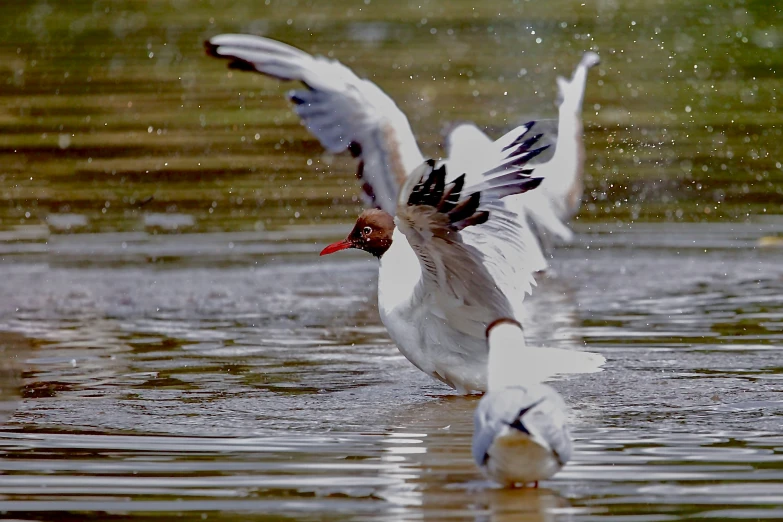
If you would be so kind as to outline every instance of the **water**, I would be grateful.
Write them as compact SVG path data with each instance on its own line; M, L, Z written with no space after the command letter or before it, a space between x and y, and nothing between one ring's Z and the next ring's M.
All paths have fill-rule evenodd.
M474 121L495 137L528 119L554 119L555 77L569 74L585 50L596 50L603 60L589 75L584 114L587 149L586 198L579 220L745 221L767 214L783 214L783 146L780 104L783 35L775 24L779 7L765 0L680 1L442 1L398 4L301 1L237 2L229 6L186 0L160 1L151 6L125 0L0 3L0 78L0 196L0 230L38 225L56 233L112 231L204 232L275 229L285 225L344 222L360 208L351 158L327 156L299 124L282 93L294 86L226 69L226 63L204 56L203 40L221 32L261 33L321 54L331 54L383 87L409 116L425 155L440 156L441 131L457 121ZM168 222L154 216L171 213Z
M762 0L703 2L629 0L521 2L430 1L387 5L382 2L240 2L229 5L181 0L148 3L97 0L0 3L0 278L0 513L14 520L422 520L566 520L783 519L783 368L780 362L783 328L781 111L779 6ZM459 397L413 368L389 341L375 309L376 263L356 252L318 260L319 248L345 234L359 208L351 158L326 155L292 115L277 82L233 71L203 54L202 40L223 31L265 34L341 60L385 89L407 113L426 155L439 156L442 130L456 121L475 121L494 136L534 116L551 126L556 75L569 73L587 48L599 52L603 63L590 74L585 104L586 190L574 245L557 250L553 274L539 282L524 322L531 343L601 352L608 360L605 372L555 382L572 408L576 455L563 472L534 491L496 490L478 474L470 458L471 413L478 399Z
M0 432L0 509L26 520L71 516L72 520L170 519L246 520L248 516L271 519L398 520L670 520L690 517L780 519L783 500L783 398L779 352L783 336L783 271L777 250L754 247L755 226L647 224L630 229L605 226L582 228L576 245L558 251L554 275L541 281L524 324L532 343L601 352L608 361L603 373L570 377L554 383L572 407L576 457L561 473L535 491L511 492L494 489L474 468L469 449L475 398L460 397L412 367L387 339L375 308L376 261L359 254L317 259L317 248L339 230L316 227L296 230L297 241L240 235L149 236L132 244L126 236L73 236L50 246L60 254L31 262L23 253L2 264L2 330L27 338L9 337L2 345L17 354L13 361L22 384L16 410ZM778 221L765 232L783 229Z

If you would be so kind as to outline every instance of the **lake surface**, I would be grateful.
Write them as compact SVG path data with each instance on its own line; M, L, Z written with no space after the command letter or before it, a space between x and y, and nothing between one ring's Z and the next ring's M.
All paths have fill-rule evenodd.
M388 339L375 307L377 262L359 254L319 260L317 250L338 231L324 226L296 230L296 241L237 234L176 236L78 235L51 242L49 259L7 252L2 274L0 330L20 335L3 340L22 385L15 411L0 431L0 509L26 521L73 513L70 519L125 520L129 515L158 518L246 520L250 513L266 519L414 520L669 520L693 517L780 519L783 500L783 397L780 347L783 342L783 271L779 250L756 247L758 227L702 224L652 224L633 227L596 226L582 229L576 245L556 251L555 275L540 280L524 325L532 344L598 351L607 357L606 371L555 382L572 408L576 456L562 472L536 490L512 492L495 489L475 470L469 450L475 399L457 396L410 365ZM767 232L783 231L783 221L767 225Z
M617 521L783 519L783 248L783 147L780 104L783 34L775 24L780 8L764 0L689 2L669 0L506 2L311 2L97 1L0 4L0 256L0 514L14 520L605 520ZM376 262L355 252L319 260L319 248L345 234L360 206L351 158L326 155L293 116L283 94L290 86L228 69L203 54L202 41L221 32L261 33L340 60L383 87L408 114L426 155L440 155L441 131L453 122L473 120L494 136L534 116L551 125L556 75L568 73L587 49L598 51L603 63L590 73L585 104L587 186L574 245L556 250L553 269L527 301L526 333L531 343L600 352L608 359L604 372L555 381L571 408L576 454L565 470L536 490L496 490L474 469L469 450L475 398L460 397L412 367L390 342L376 312Z

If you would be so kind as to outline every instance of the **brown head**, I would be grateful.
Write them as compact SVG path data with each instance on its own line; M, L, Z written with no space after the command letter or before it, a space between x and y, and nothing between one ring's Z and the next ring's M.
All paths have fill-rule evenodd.
M353 248L364 250L379 258L388 250L392 242L392 236L395 226L393 217L385 211L378 209L367 209L359 216L352 231L345 239L329 245L320 252L321 256L333 253L344 249Z

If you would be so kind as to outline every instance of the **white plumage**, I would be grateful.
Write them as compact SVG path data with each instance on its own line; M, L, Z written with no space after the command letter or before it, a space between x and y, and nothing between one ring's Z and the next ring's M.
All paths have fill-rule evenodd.
M407 119L391 98L372 82L361 78L338 61L311 55L281 42L262 37L238 34L224 34L213 37L206 43L208 52L213 56L230 59L233 68L256 71L283 80L295 80L304 83L307 89L291 90L288 95L305 126L331 152L336 153L349 149L360 161L358 175L362 181L364 202L393 214L396 207L396 196L407 175L424 160ZM596 53L586 53L570 81L558 77L560 96L557 145L552 159L538 166L540 174L547 178L542 191L509 199L507 206L523 220L530 219L542 233L550 232L563 239L570 239L572 234L566 223L577 210L581 196L584 149L582 141L581 108L588 68L598 62ZM487 165L496 166L502 152L497 146L503 139L494 142L472 124L458 126L447 138L449 171L455 174L465 172L471 176L482 175ZM520 239L526 246L526 264L535 272L545 270L548 264L537 238L529 226L519 228Z
M349 68L335 60L313 56L281 42L262 37L239 34L223 34L211 38L205 44L210 55L232 60L232 67L246 70L250 69L282 80L294 80L302 82L308 88L289 91L288 97L294 104L294 109L310 132L332 153L342 152L355 144L351 151L362 163L361 173L366 184L364 196L368 204L374 205L390 213L395 212L397 191L410 172L424 161L406 117L391 99L373 82L358 77Z

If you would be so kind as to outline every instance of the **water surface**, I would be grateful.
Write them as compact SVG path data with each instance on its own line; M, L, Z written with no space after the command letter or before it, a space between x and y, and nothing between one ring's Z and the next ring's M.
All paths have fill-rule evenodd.
M17 520L280 520L568 520L783 519L783 452L780 348L783 340L782 200L780 69L783 59L778 5L762 0L705 2L664 0L424 2L250 2L10 1L0 5L0 290L0 511ZM576 455L563 472L537 490L502 492L481 478L470 459L471 414L477 399L459 397L413 368L390 342L375 310L376 263L356 253L317 259L319 248L344 234L359 208L351 158L326 155L292 115L279 82L229 70L203 53L202 40L222 32L261 33L340 60L387 91L408 115L425 154L439 156L442 130L457 121L474 121L493 136L533 117L552 127L556 75L569 74L584 50L598 51L603 63L589 75L584 114L587 150L585 195L575 245L557 250L553 274L539 282L524 324L532 343L601 352L608 360L605 372L555 382L572 408Z
M600 352L607 357L606 371L554 382L572 408L576 454L564 471L535 491L511 492L494 489L474 468L469 449L475 398L460 397L412 367L388 340L375 309L376 262L358 254L318 260L316 250L339 230L312 228L289 232L297 241L230 235L195 235L185 244L177 237L73 236L51 247L60 254L30 263L26 254L2 264L0 328L30 339L14 360L22 384L17 410L0 431L0 511L12 511L17 519L39 519L71 512L73 519L162 518L244 520L248 517L359 520L375 519L518 520L521 513L531 520L669 520L695 517L779 519L783 487L783 399L779 353L783 335L783 271L777 251L755 247L752 226L651 224L632 229L603 226L583 228L575 246L557 251L556 275L541 280L524 323L531 343Z

